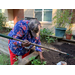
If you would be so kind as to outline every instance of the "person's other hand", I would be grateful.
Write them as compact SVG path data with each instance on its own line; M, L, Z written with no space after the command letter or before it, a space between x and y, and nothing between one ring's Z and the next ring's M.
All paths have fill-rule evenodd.
M40 56L41 62L45 61L45 59L41 54Z
M45 59L42 54L42 52L39 52L39 54L41 62L45 61Z
M22 42L22 46L28 47L29 45L30 47L31 42L27 41L29 40L24 40L24 42Z

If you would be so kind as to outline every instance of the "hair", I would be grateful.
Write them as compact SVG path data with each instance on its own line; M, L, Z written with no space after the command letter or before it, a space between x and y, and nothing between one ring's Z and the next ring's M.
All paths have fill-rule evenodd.
M30 32L31 30L37 33L39 31L38 26L38 25L42 25L41 24L37 19L31 19L29 23L29 28Z

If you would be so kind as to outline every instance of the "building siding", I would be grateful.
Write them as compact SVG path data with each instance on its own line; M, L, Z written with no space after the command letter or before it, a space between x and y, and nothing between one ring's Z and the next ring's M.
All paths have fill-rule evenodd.
M24 9L24 17L34 17L34 9Z
M35 18L35 13L34 9L24 9L24 17L31 17ZM53 32L55 32L54 27L53 20L51 23L47 22L41 22L42 28L42 29L45 28L53 29ZM52 12L52 18L53 18L57 9L53 9Z
M53 30L54 33L55 31L55 26L53 21L53 19L51 23L49 22L41 22L42 28L43 29L44 28L48 28ZM12 9L7 10L9 9L2 9L2 13L5 13L6 18L7 17L6 21L8 22L8 21L13 19L13 15L11 15L12 12L13 14ZM31 17L35 18L35 13L34 9L24 9L24 20L26 16L27 17ZM72 34L75 35L75 23L72 23ZM52 12L52 19L54 17L57 10L58 9L53 9ZM9 13L9 14L8 15L8 13ZM12 17L9 17L10 16Z
M13 21L13 9L8 9L8 20Z

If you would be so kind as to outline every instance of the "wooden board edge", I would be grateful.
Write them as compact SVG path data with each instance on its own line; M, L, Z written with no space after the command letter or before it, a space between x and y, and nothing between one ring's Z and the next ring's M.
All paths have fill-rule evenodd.
M39 55L38 52L34 51L34 52L22 59L20 63L17 64L20 65L26 65L30 62L29 57L30 59L33 55L33 57L37 57Z

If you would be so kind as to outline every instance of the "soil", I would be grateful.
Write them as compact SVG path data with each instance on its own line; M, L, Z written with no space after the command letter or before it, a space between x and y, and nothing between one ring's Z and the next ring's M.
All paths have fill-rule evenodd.
M47 61L47 65L55 65L59 62L61 61L65 61L67 64L68 65L75 65L75 59L67 55L66 55L56 52L49 50L44 50L43 55L46 61ZM57 49L61 51L66 52L74 56L75 56L75 45L68 43L56 44L57 43L53 44L52 43L52 47L55 49ZM45 45L48 47L49 47L49 45Z

